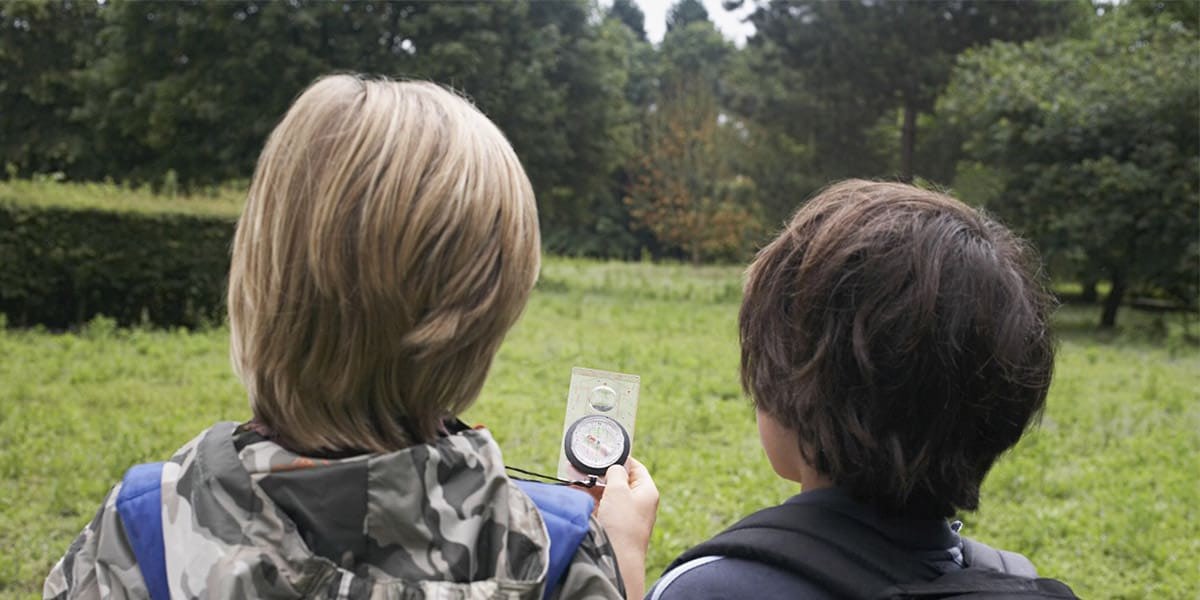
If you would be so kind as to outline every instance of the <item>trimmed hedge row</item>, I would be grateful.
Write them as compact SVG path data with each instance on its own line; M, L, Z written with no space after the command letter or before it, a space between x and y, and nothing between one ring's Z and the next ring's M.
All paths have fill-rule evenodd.
M8 325L21 327L40 324L56 330L79 325L100 314L114 318L121 326L147 322L155 325L194 327L223 320L229 255L236 220L235 216L137 211L115 211L23 202L0 196L0 313L6 314Z

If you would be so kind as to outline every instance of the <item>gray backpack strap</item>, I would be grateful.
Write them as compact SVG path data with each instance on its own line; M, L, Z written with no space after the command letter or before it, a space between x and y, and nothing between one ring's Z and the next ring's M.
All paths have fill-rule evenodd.
M962 537L964 563L969 567L981 568L1028 578L1037 578L1037 571L1031 561L1022 555L1014 552L998 550L980 542L966 537Z

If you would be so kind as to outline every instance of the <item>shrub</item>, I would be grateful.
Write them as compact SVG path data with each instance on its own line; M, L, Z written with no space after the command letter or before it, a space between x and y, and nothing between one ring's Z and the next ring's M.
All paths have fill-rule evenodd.
M203 200L155 202L127 194L127 200L117 203L94 200L98 194L84 186L31 185L23 183L0 186L0 313L6 314L8 326L24 327L40 324L56 330L80 325L99 315L107 315L123 326L143 322L157 325L193 327L222 320L229 253L237 212L236 202ZM100 186L101 192L116 186ZM75 191L63 195L62 188Z

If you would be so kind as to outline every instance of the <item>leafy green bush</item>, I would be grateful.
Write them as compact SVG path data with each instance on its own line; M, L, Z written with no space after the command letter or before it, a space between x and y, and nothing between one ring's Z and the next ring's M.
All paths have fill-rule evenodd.
M23 183L0 186L0 313L6 313L8 325L21 327L39 324L55 329L71 327L86 322L96 315L108 315L123 325L145 322L157 325L179 325L191 327L222 319L230 248L238 206L228 201L191 200L177 201L137 199L112 204L95 199L102 195L79 186L56 186L72 193L37 194L51 186Z

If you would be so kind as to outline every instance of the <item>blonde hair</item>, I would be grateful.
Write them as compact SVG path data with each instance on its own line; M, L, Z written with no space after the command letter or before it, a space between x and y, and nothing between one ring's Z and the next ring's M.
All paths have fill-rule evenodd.
M539 270L540 241L533 190L513 150L498 128L464 99L432 83L368 80L358 76L336 75L319 79L300 95L268 139L255 172L233 244L228 300L232 362L249 395L254 416L276 432L281 443L296 451L336 450L390 451L433 438L443 417L460 413L476 399L501 340L522 311Z

